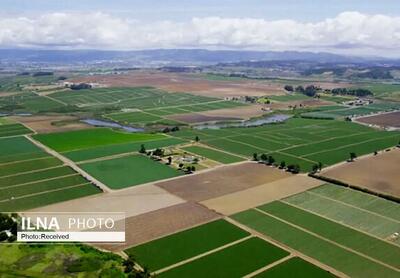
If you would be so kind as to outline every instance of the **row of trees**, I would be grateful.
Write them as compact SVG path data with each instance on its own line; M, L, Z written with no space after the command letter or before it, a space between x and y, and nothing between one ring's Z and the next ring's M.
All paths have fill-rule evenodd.
M253 160L255 161L259 161L266 164L267 165L272 165L281 169L285 169L289 172L296 174L300 172L301 170L299 165L297 164L292 164L286 165L286 162L284 161L279 162L281 163L276 162L275 158L273 156L262 153L259 157L257 153L254 153L253 156Z
M361 97L370 96L374 94L370 91L371 90L360 88L355 89L349 88L350 89L344 88L335 88L330 91L333 95L347 95Z
M285 85L284 88L286 91L291 92L295 92L300 93L306 95L310 97L314 97L321 88L314 85L311 85L304 87L300 85L301 86L294 87L291 85Z

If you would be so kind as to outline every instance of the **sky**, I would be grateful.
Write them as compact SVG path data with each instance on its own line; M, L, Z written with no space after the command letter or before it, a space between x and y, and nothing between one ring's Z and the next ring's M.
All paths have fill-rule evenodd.
M357 0L282 0L278 1L264 0L126 0L0 0L0 48L16 47L54 49L109 49L124 50L162 48L193 48L267 50L280 51L287 50L314 51L323 51L361 56L366 55L400 57L400 0L365 1Z

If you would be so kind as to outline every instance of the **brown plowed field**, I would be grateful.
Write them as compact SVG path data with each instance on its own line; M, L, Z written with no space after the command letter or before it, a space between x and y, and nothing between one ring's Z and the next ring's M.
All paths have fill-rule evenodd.
M361 187L395 196L400 197L400 149L396 149L391 151L382 153L377 155L359 159L354 162L341 165L322 172L321 175Z
M357 119L357 121L368 124L376 125L386 127L399 127L400 129L400 111L396 112L390 113L388 113L372 116L360 118Z
M294 175L289 177L244 190L229 194L202 202L202 204L209 208L225 215L229 215L255 207L299 193L320 185L324 183L322 181L302 175Z
M35 131L39 133L46 133L67 131L74 130L91 128L91 126L81 122L76 122L77 118L72 116L67 116L50 115L46 116L15 116L9 117L14 120L22 123L26 126ZM66 122L61 125L56 125L57 122Z
M143 214L125 219L126 241L124 244L108 244L98 245L103 248L113 251L120 251L129 247L144 243L188 228L214 220L220 217L219 215L196 203L188 202L176 205Z
M156 185L163 188L169 192L182 198L183 199L193 201L202 201L257 186L287 177L291 175L283 171L260 164L252 162L245 162L236 165L224 166L197 174L192 175L169 181L156 183Z

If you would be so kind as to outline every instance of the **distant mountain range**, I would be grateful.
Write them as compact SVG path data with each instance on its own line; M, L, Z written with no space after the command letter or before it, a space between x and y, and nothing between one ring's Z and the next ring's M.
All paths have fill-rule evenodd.
M246 51L224 50L184 49L163 49L128 51L114 51L92 50L42 50L20 49L0 49L0 62L16 62L39 63L62 64L74 64L107 62L114 63L128 63L140 65L148 64L183 65L187 65L227 63L232 63L244 61L300 61L322 63L357 63L380 62L388 62L388 59L374 58L363 58L346 56L328 53L320 53L289 51L280 52L268 51Z

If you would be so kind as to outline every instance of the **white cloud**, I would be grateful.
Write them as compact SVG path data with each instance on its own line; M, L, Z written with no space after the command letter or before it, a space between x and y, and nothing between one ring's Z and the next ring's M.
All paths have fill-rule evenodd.
M194 18L188 22L159 21L150 23L124 18L120 18L99 12L94 12L89 14L71 13L52 13L44 14L38 17L13 17L0 19L0 46L5 47L19 46L24 47L59 48L133 49L158 48L183 48L187 47L206 48L229 48L269 50L326 50L356 54L369 53L379 55L395 55L400 56L400 17L394 17L383 15L368 15L355 12L344 12L335 17L318 22L310 23L291 20L281 20L269 21L264 19L244 18L224 18L216 17Z

